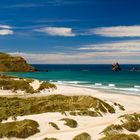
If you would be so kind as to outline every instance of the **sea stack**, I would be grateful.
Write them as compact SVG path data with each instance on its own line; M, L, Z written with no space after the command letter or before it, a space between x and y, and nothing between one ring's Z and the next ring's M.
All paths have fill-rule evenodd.
M34 72L35 70L35 68L28 64L25 59L19 56L12 56L12 55L1 52L0 53L0 72Z
M120 71L121 69L119 63L118 62L114 64L112 64L112 71Z

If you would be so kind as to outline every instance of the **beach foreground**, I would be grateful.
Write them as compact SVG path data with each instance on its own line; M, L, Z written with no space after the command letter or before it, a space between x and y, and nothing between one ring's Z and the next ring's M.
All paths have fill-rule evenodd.
M34 139L38 140L42 140L46 137L51 138L56 138L59 140L71 140L77 135L84 132L89 133L92 139L93 140L98 140L104 136L104 135L100 133L108 126L112 124L120 124L118 117L125 114L140 113L140 107L139 109L140 103L140 97L138 96L126 95L122 94L110 93L105 92L87 88L78 87L63 85L56 85L58 89L54 90L46 91L45 90L40 93L29 95L22 95L21 97L27 98L28 97L38 97L59 94L69 96L84 95L88 95L99 98L100 99L112 105L115 103L121 104L124 108L126 110L120 110L118 106L114 106L115 108L115 112L114 114L110 114L108 113L101 117L79 116L73 116L66 112L64 113L66 114L58 113L45 113L33 115L23 116L17 117L17 121L27 119L35 120L39 125L40 133L38 133L34 135L27 138L25 139L30 140L34 140ZM59 120L63 118L69 118L77 121L78 125L76 128L71 128L65 125L63 121ZM48 124L49 122L53 122L58 125L60 130L55 129L49 125ZM133 132L128 132L130 131L124 130L125 134L133 134ZM2 121L5 122L12 122L13 120L9 118L7 121ZM134 133L135 134L140 135L140 130ZM19 138L12 138L10 139L16 140ZM6 139L8 138L3 138Z

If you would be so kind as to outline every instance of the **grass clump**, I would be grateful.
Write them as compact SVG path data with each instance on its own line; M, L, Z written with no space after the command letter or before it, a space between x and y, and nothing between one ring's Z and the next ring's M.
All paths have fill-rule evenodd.
M118 135L113 135L107 136L103 138L99 139L102 140L140 140L140 137L138 135L132 134L127 134L129 135L125 134L116 134Z
M127 121L129 122L124 122L126 123L122 124L122 127L126 129L131 132L137 132L140 128L140 122L136 121Z
M56 86L55 85L48 82L43 82L40 84L40 88L39 86L38 91L40 91L46 89L56 89Z
M45 138L42 140L57 140L59 139L53 138Z
M81 110L79 111L74 111L70 112L70 115L77 116L75 115L83 116L87 116L96 117L100 115L102 115L97 113L98 112L87 110Z
M39 88L36 90L34 90L32 86L29 84L31 83L35 80L31 79L25 79L11 76L1 75L0 76L0 89L5 90L12 90L14 92L20 91L24 91L26 93L36 93L42 91L40 90L49 89L56 89L56 86L55 85L48 82L43 82L41 83Z
M58 125L52 122L49 122L50 125L57 130L60 130L58 126L56 126Z
M66 125L70 127L71 128L76 128L78 124L77 121L76 121L72 119L66 118L64 118L59 121L65 121L64 125Z
M107 136L117 134L124 129L122 127L121 125L115 125L113 124L109 126L102 131L102 133L103 133Z
M87 133L82 133L78 135L73 138L73 140L91 140L91 136Z
M78 113L78 115L82 115L96 116L98 115L93 115L96 113L87 111L88 110L91 108L97 109L96 110L96 112L100 111L102 113L100 107L102 108L102 107L109 113L113 113L111 112L115 109L114 108L108 104L97 98L96 98L89 96L73 96L55 95L48 95L50 96L43 97L39 97L21 98L15 98L17 97L12 98L0 97L0 121L5 120L9 117L15 116L19 116L37 114L51 112L67 112L65 111L71 112L80 112L80 114ZM104 106L100 106L99 103L103 104L104 102ZM111 107L112 111L109 111ZM85 112L86 109L86 114Z
M39 126L37 122L32 120L25 120L21 121L11 122L4 123L0 123L0 138L6 137L10 138L13 137L22 138L26 138L39 132L40 132L38 128Z

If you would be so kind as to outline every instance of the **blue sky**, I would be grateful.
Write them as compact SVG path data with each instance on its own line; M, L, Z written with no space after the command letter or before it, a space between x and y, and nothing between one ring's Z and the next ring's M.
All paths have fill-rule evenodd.
M29 63L46 63L44 64L52 63L56 64L69 63L104 64L112 63L116 62L125 63L140 63L140 1L138 0L23 0L1 0L0 7L0 51L6 52L10 53L14 55L20 55L26 58Z

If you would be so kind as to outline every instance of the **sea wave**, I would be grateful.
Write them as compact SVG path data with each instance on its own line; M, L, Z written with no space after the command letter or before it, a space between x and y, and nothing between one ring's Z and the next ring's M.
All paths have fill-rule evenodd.
M140 95L140 86L136 85L135 85L132 87L120 87L112 83L105 84L101 83L93 83L85 81L55 81L51 80L53 83L58 84L68 85L81 87L88 88L99 89L113 91L120 93L133 94Z

